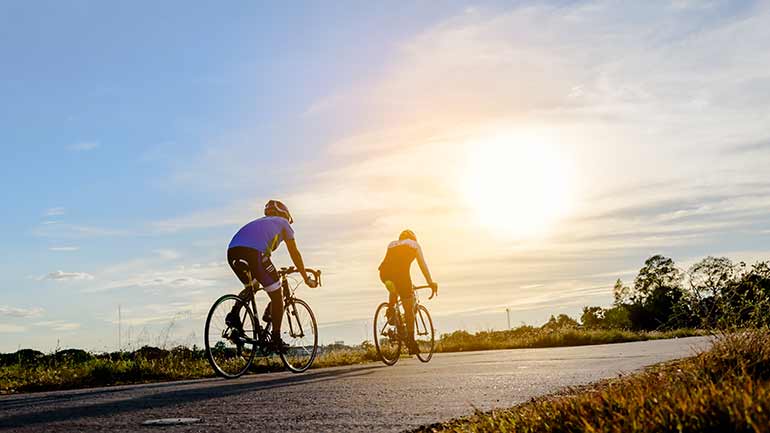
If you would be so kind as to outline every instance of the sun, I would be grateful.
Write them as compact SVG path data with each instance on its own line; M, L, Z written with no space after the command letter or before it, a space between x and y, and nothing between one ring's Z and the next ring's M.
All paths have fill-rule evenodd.
M460 188L468 207L475 214L478 221L502 235L517 238L539 237L550 231L568 212L572 204L572 176L568 161L549 138L541 132L500 134L468 143L468 154Z

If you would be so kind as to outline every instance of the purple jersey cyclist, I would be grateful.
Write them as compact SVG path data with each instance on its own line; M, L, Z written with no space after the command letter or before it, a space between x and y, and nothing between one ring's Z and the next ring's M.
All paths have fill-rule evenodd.
M266 291L271 300L269 307L272 324L272 339L273 349L277 351L286 351L286 345L281 341L280 333L283 311L283 303L280 278L275 267L269 258L281 243L285 242L291 258L309 288L316 287L316 281L308 276L300 253L297 247L292 226L293 220L287 207L280 201L270 199L265 206L264 212L265 216L252 221L241 228L232 238L227 251L227 262L245 287L238 296L246 302L252 297L254 288L260 287ZM239 316L240 305L236 305L225 319L228 326L238 328L242 326ZM251 282L244 269L248 269L251 275Z

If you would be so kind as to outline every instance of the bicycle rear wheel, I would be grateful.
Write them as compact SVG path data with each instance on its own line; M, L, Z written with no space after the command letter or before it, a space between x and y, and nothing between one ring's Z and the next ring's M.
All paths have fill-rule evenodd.
M418 305L415 310L415 339L421 351L416 355L420 361L427 363L432 357L435 347L435 334L431 317L426 307L422 305Z
M236 378L244 374L252 363L256 354L255 343L257 339L256 320L248 304L235 295L226 295L219 298L212 306L207 317L204 333L206 355L211 366L218 375L227 378ZM234 308L239 311L239 317L242 324L242 332L228 326L225 322L225 318Z
M401 348L401 341L398 335L396 326L388 323L387 312L388 306L388 302L384 302L376 309L373 326L374 334L374 342L379 358L387 365L392 366L397 362L400 356Z
M317 354L318 344L317 324L313 313L307 303L299 299L293 299L284 305L285 320L282 325L281 339L290 346L286 353L281 353L280 357L286 368L295 373L304 372L311 366Z

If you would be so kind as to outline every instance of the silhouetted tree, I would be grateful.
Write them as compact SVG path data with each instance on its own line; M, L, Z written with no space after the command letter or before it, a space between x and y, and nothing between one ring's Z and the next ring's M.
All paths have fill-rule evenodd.
M548 322L542 326L543 329L556 330L566 328L575 328L579 325L577 321L565 314L559 314L557 318L551 315Z
M631 298L636 302L643 301L652 294L657 288L671 288L679 286L682 278L681 272L676 266L672 259L660 255L656 255L647 259L644 265L640 270L634 282L634 292Z
M627 286L624 285L621 279L617 279L617 280L613 288L614 305L619 306L630 302L631 298L631 289Z

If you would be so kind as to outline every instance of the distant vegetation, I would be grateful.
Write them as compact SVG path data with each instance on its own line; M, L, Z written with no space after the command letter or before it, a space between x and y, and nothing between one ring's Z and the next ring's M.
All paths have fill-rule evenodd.
M613 289L614 301L611 307L586 306L579 321L565 315L553 316L542 327L522 326L511 330L470 333L463 330L441 335L436 344L436 352L451 352L498 349L535 348L612 343L700 335L716 329L729 330L764 327L770 324L768 309L770 297L770 264L762 262L749 266L743 263L732 263L729 259L707 257L685 271L680 270L670 258L657 255L647 259L630 288L618 280ZM74 349L59 351L49 354L27 349L11 354L0 354L0 393L5 393L209 377L214 375L201 349L180 347L169 350L145 346L137 351L96 354ZM357 346L332 345L324 347L313 368L378 361L372 342L365 342ZM275 359L257 362L254 368L256 372L282 369L280 362Z
M633 286L626 286L619 278L613 287L614 303L610 308L595 307L584 307L581 319L583 326L588 329L668 330L684 328L729 329L770 325L770 317L767 313L770 306L770 262L759 262L751 266L742 262L736 263L725 257L708 257L696 263L685 271L680 270L671 259L658 254L646 260L635 279Z
M643 373L573 390L563 395L547 396L513 408L478 413L471 417L424 427L416 431L423 433L456 432L602 433L684 432L766 432L770 423L770 347L766 344L770 339L770 332L766 329L727 334L716 343L711 350L698 356L653 367Z

